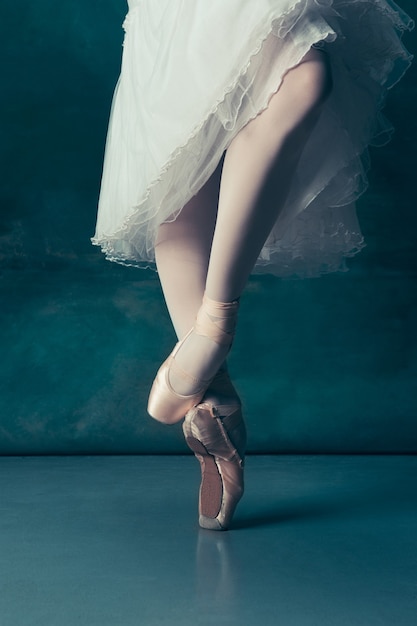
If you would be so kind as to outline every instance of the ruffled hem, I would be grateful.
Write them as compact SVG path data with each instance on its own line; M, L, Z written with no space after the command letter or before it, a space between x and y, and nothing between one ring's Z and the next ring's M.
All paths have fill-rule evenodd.
M356 0L352 2L325 0L286 1L287 10L277 15L276 5L259 22L250 39L251 45L244 48L229 80L218 85L218 93L211 94L211 107L191 126L182 128L183 136L174 136L175 147L164 159L153 150L154 132L143 127L146 120L140 118L140 87L137 83L137 56L143 47L142 11L147 2L140 2L132 7L124 23L126 31L122 72L114 97L106 153L96 234L91 242L100 246L108 259L115 262L140 267L154 267L154 244L157 228L164 221L174 220L188 200L195 195L213 173L227 147L240 129L266 107L273 93L277 91L286 72L299 63L311 46L318 45L327 51L332 66L334 88L315 130L307 143L288 199L258 260L255 271L272 273L282 276L314 276L345 269L344 257L355 255L364 245L353 203L365 189L367 184L363 161L367 145L372 142L380 145L388 140L392 129L380 113L387 90L399 80L411 61L411 57L400 42L400 32L412 26L412 22L394 3L381 0ZM319 147L322 159L316 159Z

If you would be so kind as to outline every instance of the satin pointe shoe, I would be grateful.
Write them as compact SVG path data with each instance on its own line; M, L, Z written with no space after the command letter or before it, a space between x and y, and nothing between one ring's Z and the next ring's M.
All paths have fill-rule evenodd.
M186 442L201 464L201 480L199 496L199 524L202 528L219 531L228 529L237 505L243 494L244 488L244 457L246 446L246 432L240 404L214 406L212 402L202 402L187 413L183 425L183 430Z
M172 352L159 369L150 392L147 410L151 417L166 424L172 424L181 420L189 410L200 402L214 377L207 380L200 380L194 377L178 365L175 358L182 345L192 332L209 338L226 349L225 357L230 350L233 340L239 302L235 301L228 303L217 302L204 296L202 305L197 315L195 325L183 339L177 343ZM175 374L192 383L196 391L191 395L180 395L172 387L169 377L170 371L175 371Z

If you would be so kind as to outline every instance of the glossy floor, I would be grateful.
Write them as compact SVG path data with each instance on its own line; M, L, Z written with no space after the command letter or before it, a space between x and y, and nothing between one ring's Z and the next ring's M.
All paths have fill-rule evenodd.
M0 613L2 626L148 626L163 624L193 625L376 626L414 626L417 621L417 457L279 456L248 457L247 466L247 488L232 530L224 534L197 529L196 504L199 477L195 459L186 456L138 457L12 457L0 459Z

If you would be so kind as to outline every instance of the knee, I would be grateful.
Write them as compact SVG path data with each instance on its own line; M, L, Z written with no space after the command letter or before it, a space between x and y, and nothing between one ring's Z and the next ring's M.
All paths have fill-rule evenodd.
M272 97L267 108L245 126L238 134L239 141L251 142L258 141L265 145L270 145L274 149L290 138L301 136L311 128L315 123L322 106L329 96L332 90L332 79L330 65L326 54L313 48L295 68L291 69L284 77L282 84L278 90Z
M333 86L332 74L329 60L326 54L317 50L312 50L310 54L302 63L299 68L298 79L302 85L304 96L307 102L309 102L313 111L320 108L330 96Z

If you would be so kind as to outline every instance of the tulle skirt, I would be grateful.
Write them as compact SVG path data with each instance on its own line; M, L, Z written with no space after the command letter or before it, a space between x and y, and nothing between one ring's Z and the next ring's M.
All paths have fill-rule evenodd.
M227 148L240 129L267 107L269 99L279 88L286 71L297 65L313 45L326 51L332 68L333 90L323 108L319 122L307 140L284 207L276 207L279 215L254 269L282 276L313 276L345 269L344 259L358 252L364 244L355 209L355 201L366 188L367 145L386 143L392 129L380 112L387 90L399 80L412 59L400 41L402 32L412 27L411 19L391 0L129 0L129 11L124 23L125 35L121 75L115 91L108 133L96 231L92 242L100 246L109 260L141 267L153 267L156 232L160 223L175 219L185 204L197 193L215 170Z

